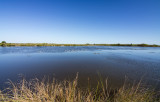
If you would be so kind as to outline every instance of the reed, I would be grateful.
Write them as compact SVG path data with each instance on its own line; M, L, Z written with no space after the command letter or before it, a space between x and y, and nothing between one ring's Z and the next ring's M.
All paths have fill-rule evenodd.
M107 86L107 80L105 81L105 85L101 80L97 82L97 87L92 89L88 88L84 89L83 90L77 87L78 83L78 73L76 77L73 81L69 81L65 80L60 82L55 80L49 81L45 79L41 80L37 79L37 78L30 81L26 81L25 79L21 80L20 82L16 84L10 81L10 87L5 90L5 92L0 91L0 101L3 102L160 102L160 100L156 97L156 93L154 91L141 86L141 82L138 83L129 88L125 83L122 87L116 90L110 90Z

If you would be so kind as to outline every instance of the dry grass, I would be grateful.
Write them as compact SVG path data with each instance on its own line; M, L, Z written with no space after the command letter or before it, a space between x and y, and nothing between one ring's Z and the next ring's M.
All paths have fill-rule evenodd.
M87 88L84 90L80 89L77 87L78 81L78 74L77 77L72 81L65 81L59 82L55 80L54 80L51 82L45 80L45 79L41 81L37 79L30 81L29 82L24 79L19 83L18 84L14 84L11 82L10 81L11 87L7 89L8 90L4 92L0 91L0 102L160 102L156 97L155 99L155 95L154 91L141 87L141 83L136 84L131 87L130 88L125 85L123 85L123 87L119 89L114 91L109 90L107 86L107 81L106 79L106 84L103 84L101 80L98 82L97 83L97 88L90 90L92 89Z

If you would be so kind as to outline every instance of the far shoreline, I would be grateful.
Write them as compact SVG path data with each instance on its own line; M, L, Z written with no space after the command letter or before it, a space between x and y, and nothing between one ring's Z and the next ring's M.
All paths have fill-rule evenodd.
M115 44L88 44L90 43L84 44L63 44L49 43L7 43L4 41L3 40L0 44L0 47L22 47L20 46L25 47L26 46L27 47L31 47L38 46L36 47L51 46L122 46L137 47L160 47L160 45L152 44L153 45L149 44L143 44L145 43L141 44L119 44L121 43Z

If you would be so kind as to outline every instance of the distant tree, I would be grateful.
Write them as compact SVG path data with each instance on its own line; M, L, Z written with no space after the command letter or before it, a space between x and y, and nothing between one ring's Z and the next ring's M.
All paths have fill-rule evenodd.
M5 44L6 42L7 41L2 41L1 43Z
M1 46L5 47L6 45L6 41L2 41L1 44Z
M143 43L138 46L140 46L144 47L149 45L147 44Z
M86 45L91 45L88 43L86 43Z
M154 47L158 47L159 46L155 44L151 45Z

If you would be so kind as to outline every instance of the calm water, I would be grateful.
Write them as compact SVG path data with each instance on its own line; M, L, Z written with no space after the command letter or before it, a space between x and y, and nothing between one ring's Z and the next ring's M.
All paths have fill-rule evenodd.
M147 85L151 85L160 88L160 48L146 47L113 47L103 46L85 47L80 47L0 47L0 88L6 87L5 83L9 79L13 81L18 81L20 75L22 75L28 80L36 77L41 78L45 76L55 77L59 80L68 79L72 80L76 75L77 72L79 72L79 82L82 87L85 87L87 82L89 77L91 84L95 84L96 80L98 80L98 76L97 72L101 74L102 78L108 78L109 84L113 87L118 87L124 83L125 76L131 81L143 79L143 80Z

